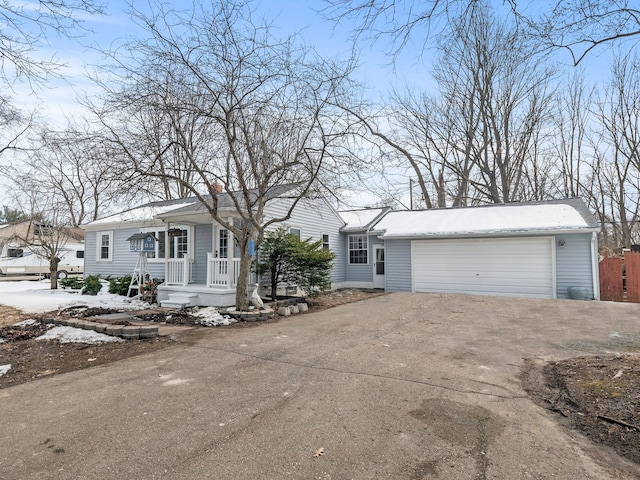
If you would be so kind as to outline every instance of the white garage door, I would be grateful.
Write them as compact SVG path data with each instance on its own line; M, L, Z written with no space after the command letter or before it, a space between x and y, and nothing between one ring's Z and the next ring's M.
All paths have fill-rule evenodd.
M412 240L412 256L413 290L417 292L441 292L555 298L555 279L554 242L553 237L537 237L531 238L449 240Z

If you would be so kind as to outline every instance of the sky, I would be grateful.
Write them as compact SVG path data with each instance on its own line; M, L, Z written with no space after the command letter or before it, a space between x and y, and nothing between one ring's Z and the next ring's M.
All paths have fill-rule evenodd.
M16 106L28 111L37 107L43 120L56 127L63 128L69 119L81 117L83 112L77 100L78 95L98 93L97 87L85 77L100 60L99 49L105 49L126 39L141 34L127 13L129 3L140 9L148 8L149 0L103 0L107 5L107 14L103 16L92 16L85 19L86 32L77 38L50 37L49 45L41 47L37 54L45 58L53 54L68 65L61 71L66 81L52 81L47 87L31 91L27 85L15 85L13 100ZM352 48L350 37L353 26L346 22L337 26L324 20L318 12L325 4L320 0L259 0L254 3L257 15L273 19L274 32L283 36L298 33L303 40L324 56L348 56ZM386 44L382 42L373 45L365 42L360 44L359 67L355 73L355 78L365 84L369 98L378 99L390 92L393 87L429 90L434 85L430 79L431 59L435 54L434 50L424 50L423 45L409 43L395 64L391 66L389 57L385 54ZM600 78L608 72L608 67L604 67L604 58L610 58L596 50L583 64L590 78ZM6 192L6 187L0 182L0 205L10 204ZM559 63L569 64L571 58L566 54L557 54ZM166 0L167 4L182 7L187 0ZM502 0L495 0L496 5L504 6Z
M55 53L67 66L61 70L67 81L54 81L46 88L33 93L28 91L27 85L18 86L18 94L14 99L18 105L26 107L36 104L40 106L47 119L55 123L66 124L65 118L82 112L75 95L93 91L96 87L85 76L100 59L99 49L105 49L126 39L142 34L127 13L129 0L107 0L107 15L87 17L84 24L87 29L80 37L71 39L52 37L48 48L41 48L40 55L46 57ZM263 0L255 2L257 15L272 19L275 35L284 37L297 33L304 42L317 49L320 54L330 57L335 56L347 57L351 51L350 30L347 25L336 26L324 20L317 11L324 4L319 0ZM388 91L390 85L402 83L404 78L424 78L422 67L417 66L412 51L400 59L402 66L402 74L389 67L389 60L378 47L363 49L360 58L361 65L356 73L356 77L367 83L373 95ZM178 8L185 4L184 0L169 0L165 2ZM134 7L143 9L149 2L133 0Z

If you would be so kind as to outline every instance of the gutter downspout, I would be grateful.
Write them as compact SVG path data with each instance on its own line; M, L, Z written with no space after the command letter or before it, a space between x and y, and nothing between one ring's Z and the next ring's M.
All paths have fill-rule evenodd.
M593 284L594 300L600 300L599 281L598 255L598 250L597 233L592 231L591 247L592 265L592 278Z

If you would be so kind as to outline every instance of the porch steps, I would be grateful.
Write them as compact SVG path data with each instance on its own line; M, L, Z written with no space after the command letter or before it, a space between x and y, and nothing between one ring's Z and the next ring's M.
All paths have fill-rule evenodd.
M161 307L173 308L177 309L189 306L193 306L197 305L198 296L197 294L181 293L170 293L168 299L161 301Z

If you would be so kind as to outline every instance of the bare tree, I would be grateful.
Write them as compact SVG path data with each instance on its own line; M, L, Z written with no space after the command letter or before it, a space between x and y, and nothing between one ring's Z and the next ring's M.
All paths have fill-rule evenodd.
M47 59L37 58L35 53L51 35L71 37L79 34L82 22L82 14L98 15L104 12L103 4L97 0L40 0L34 3L3 0L0 5L0 23L4 26L0 30L0 75L6 83L10 83L19 78L25 78L31 82L41 83L51 76L56 74L62 64L55 56Z
M603 99L598 102L596 114L600 132L598 169L597 173L603 183L604 194L608 201L608 222L612 231L613 238L617 245L629 248L633 238L638 235L638 223L640 219L640 109L640 61L636 56L630 54L617 56L613 66L611 79Z
M325 61L295 43L294 39L277 40L272 36L268 25L255 23L248 2L215 1L209 6L187 11L166 10L163 4L155 4L156 13L150 17L136 11L136 19L150 35L146 41L124 46L128 54L127 65L120 63L120 75L102 84L106 89L104 108L94 108L110 140L122 150L135 171L144 176L172 182L198 198L214 220L234 234L240 249L241 262L236 297L237 308L248 307L247 283L250 269L249 243L254 240L258 248L268 225L288 220L293 209L311 190L333 146L341 137L343 125L335 105L343 102L348 89L348 75L351 65ZM297 184L289 210L277 218L264 218L265 205L283 185ZM219 185L223 185L239 217L233 222L219 209ZM151 109L154 119L147 124L160 129L157 136L139 130L138 112L147 113ZM141 88L149 94L134 98L126 92L140 92Z
M555 134L553 142L555 152L560 163L561 173L561 183L557 189L564 197L588 196L590 192L584 188L583 177L589 174L589 163L591 156L587 150L589 139L589 124L592 118L591 110L595 89L586 87L582 73L575 73L570 78L565 89L557 96L557 108L553 120L553 130Z
M58 289L58 270L61 253L67 243L77 241L81 235L78 228L74 229L69 225L64 206L54 197L42 197L38 190L34 190L25 185L15 192L16 203L22 206L22 214L29 219L29 225L24 234L17 234L12 240L17 241L33 253L47 260L49 264L49 275L51 283L51 289Z
M63 131L43 130L24 161L17 165L6 168L18 194L26 189L38 192L43 200L51 197L59 200L59 217L65 216L65 224L76 227L81 224L95 220L114 204L126 202L126 191L123 187L122 174L118 168L123 163L116 161L119 152L93 133L71 126Z
M410 91L392 98L393 107L387 107L379 117L384 123L362 113L352 112L366 125L373 137L382 141L410 164L427 207L452 205L460 206L478 203L501 203L544 196L542 182L551 166L548 155L544 155L543 133L548 123L552 96L551 83L554 73L536 54L536 50L517 34L508 23L497 20L488 8L478 6L467 10L468 15L457 20L452 29L443 39L434 69L434 77L439 87L437 95L415 94Z
M522 34L536 39L541 49L564 49L569 52L576 66L596 47L630 39L635 42L640 34L640 10L633 0L557 0L547 3L541 13L539 2L518 2L514 0L503 0L502 5L518 21ZM327 5L323 11L326 17L335 22L347 20L355 23L354 38L364 37L374 41L389 40L389 53L395 58L409 42L421 44L426 48L434 33L439 35L448 23L484 2L480 0L414 0L410 1L388 0L324 0Z
M628 0L558 0L546 11L537 15L518 10L515 1L511 2L515 13L521 19L529 34L539 39L542 45L552 49L562 49L568 51L576 67L594 48L599 46L618 43L628 39L636 43L640 34L640 10L636 1Z

